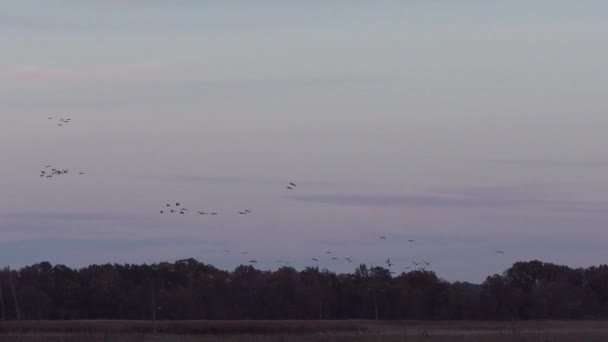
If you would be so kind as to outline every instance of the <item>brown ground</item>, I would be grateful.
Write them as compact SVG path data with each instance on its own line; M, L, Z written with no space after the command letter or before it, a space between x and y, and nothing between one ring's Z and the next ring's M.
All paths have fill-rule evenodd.
M186 334L190 335L211 334L326 334L351 335L355 334L410 335L419 335L426 331L435 336L476 335L489 335L533 334L599 334L608 336L608 321L519 321L514 323L508 322L480 321L378 321L356 320L337 320L333 321L157 321L157 331L162 334ZM77 321L8 321L0 322L0 334L10 334L19 332L42 333L130 334L135 333L147 334L153 332L153 323L149 321L94 320L81 320Z

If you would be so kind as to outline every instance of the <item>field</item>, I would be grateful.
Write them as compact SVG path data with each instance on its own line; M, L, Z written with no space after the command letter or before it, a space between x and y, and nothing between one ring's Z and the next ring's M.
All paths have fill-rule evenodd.
M573 342L588 341L608 341L608 322L600 321L552 321L498 322L456 321L452 322L422 321L163 321L156 324L157 334L153 333L153 324L149 321L13 321L0 323L0 341L63 342L97 341L136 342L150 341L169 342L222 341L243 342L250 341L257 342L284 341L304 342L323 341L352 341L371 342L424 341L435 342L446 341L478 342L535 341Z

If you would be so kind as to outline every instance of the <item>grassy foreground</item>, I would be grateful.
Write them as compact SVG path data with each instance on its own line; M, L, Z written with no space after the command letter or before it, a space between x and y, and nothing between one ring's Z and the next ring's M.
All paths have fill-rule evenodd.
M85 342L141 342L145 341L170 342L213 342L217 341L240 342L317 342L331 341L376 342L418 341L437 342L459 341L464 342L500 342L529 341L554 342L608 342L608 322L600 321L529 321L512 323L508 322L441 321L163 321L156 324L157 334L152 333L154 327L150 321L27 321L13 322L0 322L0 342Z
M343 342L455 342L513 342L518 341L551 342L603 342L608 341L608 334L571 334L563 335L541 334L527 334L511 336L499 335L476 335L428 336L366 335L362 336L344 335L325 336L321 335L223 335L201 336L169 335L163 335L157 336L138 334L101 335L97 334L88 335L74 334L25 334L21 335L0 335L0 342L108 342L221 342Z

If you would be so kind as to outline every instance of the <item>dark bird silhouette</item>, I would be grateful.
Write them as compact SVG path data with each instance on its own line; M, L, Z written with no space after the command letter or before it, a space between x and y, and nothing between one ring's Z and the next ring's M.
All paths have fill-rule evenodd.
M164 211L161 210L160 213L163 214L164 214Z
M238 213L238 214L245 215L248 213L241 211L239 212Z
M498 250L500 251L496 251L497 254L504 254L504 251Z
M214 212L212 212L211 215L218 215L218 213Z
M207 213L205 212L198 211L197 213L201 215L207 215Z
M338 260L338 258L337 257L333 257L332 260Z
M285 187L288 188L286 189L293 190L293 188L288 186L289 187Z
M318 262L318 259L314 258L312 258L313 261Z
M179 211L181 212L179 213L183 215L185 213L183 211Z
M330 251L326 251L325 254L332 254L332 252Z
M256 263L259 261L255 260L251 260L248 262L252 263Z
M248 253L246 250L245 252L241 252L241 254L246 255L244 254L248 254Z
M171 205L170 204L166 204L166 207L170 207Z
M252 211L246 209L246 210L243 211L247 213L252 213Z
M426 261L424 261L422 262L428 266L430 265L430 263Z
M172 213L176 212L172 209L172 210L169 211Z
M177 205L179 208L180 204L181 203L176 203L176 207Z
M385 236L380 236L380 239L388 240L387 239Z
M413 261L412 262L413 264L417 266L421 264Z
M296 187L296 184L292 182L290 182L289 185L293 187Z
M83 175L86 173L84 172L79 172L79 175Z
M407 241L411 243L414 242L415 242L415 240L411 239Z

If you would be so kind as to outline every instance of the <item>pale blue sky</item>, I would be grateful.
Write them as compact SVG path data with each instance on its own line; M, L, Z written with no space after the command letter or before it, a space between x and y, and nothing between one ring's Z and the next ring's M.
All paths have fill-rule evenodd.
M439 275L450 280L480 281L516 261L536 258L579 267L605 261L608 198L607 67L608 4L603 1L127 1L24 1L6 1L0 10L0 101L2 109L0 136L0 263L17 266L42 260L80 266L94 262L148 262L193 257L228 269L255 257L263 268L274 267L276 259L289 259L299 268L328 249L361 262L379 264L389 256L401 269L412 260L429 260ZM157 212L166 202L180 201L190 208L221 212L216 218L161 216ZM46 181L38 178L39 170L48 164L87 172ZM58 127L47 120L48 116L73 118L67 127ZM354 264L322 262L336 271L352 271ZM284 190L285 182L298 182L297 193ZM234 213L246 207L256 212L248 217ZM246 257L222 250L250 251ZM506 251L504 257L493 254L497 248Z

